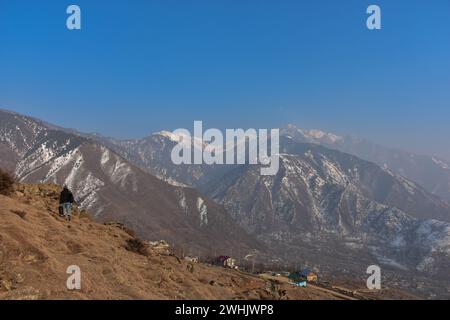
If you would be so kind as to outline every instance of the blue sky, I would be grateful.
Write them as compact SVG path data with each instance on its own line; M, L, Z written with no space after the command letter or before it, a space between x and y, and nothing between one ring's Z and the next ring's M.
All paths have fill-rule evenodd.
M308 128L319 128L343 134L354 133L384 144L423 153L431 153L450 158L450 0L418 1L286 1L213 0L115 1L40 1L0 0L0 107L32 115L60 125L117 137L141 137L162 129L191 128L194 120L204 120L204 127L231 128L269 128L292 123ZM366 9L369 4L378 4L382 11L382 30L372 32L366 28ZM82 12L82 31L66 30L66 7L71 4L80 5Z

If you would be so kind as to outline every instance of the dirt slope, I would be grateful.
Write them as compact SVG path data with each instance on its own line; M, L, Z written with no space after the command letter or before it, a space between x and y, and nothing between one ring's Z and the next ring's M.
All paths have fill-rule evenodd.
M179 259L169 253L156 250L150 246L146 247L147 254L143 255L127 250L127 241L133 238L132 233L116 225L105 225L94 222L85 214L76 217L70 224L57 215L57 200L60 189L54 185L18 185L12 197L0 196L0 299L334 299L333 296L312 288L302 289L285 284L232 270L201 264L193 264ZM67 277L66 270L69 265L78 265L81 269L81 291L69 291L66 287Z

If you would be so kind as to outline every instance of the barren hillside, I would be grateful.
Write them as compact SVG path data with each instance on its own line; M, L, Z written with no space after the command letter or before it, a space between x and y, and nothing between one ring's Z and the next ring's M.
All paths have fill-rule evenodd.
M12 197L0 196L0 299L335 299L334 295L312 288L296 288L285 283L266 279L236 271L199 263L195 264L181 260L169 252L160 251L146 244L146 253L140 254L130 250L129 241L134 239L133 233L118 224L103 225L92 221L86 213L76 216L70 224L57 215L57 202L59 187L55 185L18 185ZM69 291L66 287L67 277L66 270L69 265L78 265L81 270L81 291Z

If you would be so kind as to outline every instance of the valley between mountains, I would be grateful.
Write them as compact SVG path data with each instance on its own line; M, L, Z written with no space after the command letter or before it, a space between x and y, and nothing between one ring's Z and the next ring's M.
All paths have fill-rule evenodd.
M359 283L365 284L367 266L377 264L382 267L384 284L428 298L447 298L450 286L450 206L447 195L450 183L449 167L444 160L415 156L416 161L407 161L407 165L393 155L396 151L367 142L314 131L305 131L290 125L283 129L280 141L280 169L275 176L261 176L257 165L210 166L206 165L174 165L170 160L170 153L177 140L170 132L160 132L139 140L120 140L58 127L37 119L7 111L0 111L0 166L14 172L21 183L30 183L66 185L74 192L79 208L88 211L97 222L117 221L136 231L139 237L146 240L165 240L178 250L203 257L227 254L243 261L246 257L267 268L291 268L295 266L310 266L327 280L353 279ZM368 145L383 152L383 158L372 156L381 152L368 152Z

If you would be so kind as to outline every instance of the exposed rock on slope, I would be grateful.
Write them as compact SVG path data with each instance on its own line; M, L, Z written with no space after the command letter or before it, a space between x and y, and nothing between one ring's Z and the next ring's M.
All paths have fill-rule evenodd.
M86 135L114 150L132 163L146 171L171 184L197 187L201 185L215 177L219 177L229 171L232 166L228 165L215 165L197 164L185 165L187 164L175 165L171 160L171 152L174 146L179 142L178 137L167 131L163 131L138 140L121 140L103 137L99 135ZM204 147L200 143L192 138L191 143L192 150Z
M318 263L350 265L380 263L415 274L422 271L427 277L448 278L448 266L450 262L450 223L429 218L437 217L446 218L450 216L448 205L413 183L373 164L350 155L311 144L298 144L289 139L283 139L279 173L274 176L260 176L258 166L244 166L205 188L210 197L223 204L241 225L260 239L292 257L294 252ZM341 256L348 256L344 261Z

